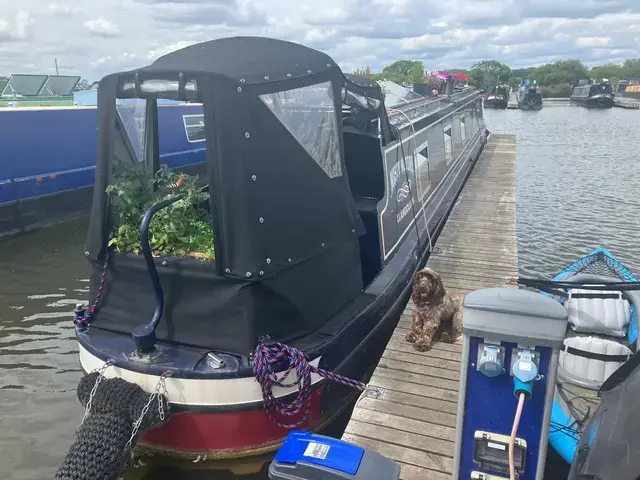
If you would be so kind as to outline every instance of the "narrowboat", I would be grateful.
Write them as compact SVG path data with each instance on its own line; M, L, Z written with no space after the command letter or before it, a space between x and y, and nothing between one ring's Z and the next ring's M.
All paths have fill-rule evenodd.
M531 80L523 78L518 89L516 97L518 104L518 108L522 110L540 110L543 106L542 93L540 88L537 84L536 80Z
M636 100L640 100L640 78L626 78L628 79L623 79L618 82L616 93L616 97L623 97L630 98Z
M163 378L173 415L167 425L141 434L137 451L203 461L218 469L227 460L254 458L276 450L292 427L319 432L331 425L361 392L315 373L318 368L360 383L368 381L408 301L412 279L431 253L433 243L485 144L488 134L482 114L481 92L472 89L452 96L446 101L432 101L396 85L386 96L374 80L344 73L330 56L295 43L260 37L232 37L200 43L168 54L145 67L104 77L98 89L98 149L93 203L84 253L91 266L90 292L91 309L76 308L75 330L83 372L102 370L107 378L119 377L151 393ZM200 206L210 225L216 256L211 259L157 255L150 246L150 236L163 234L151 222L174 202L186 201L177 190L148 208L139 227L140 253L120 251L111 242L120 225L118 198L106 193L118 169L140 169L152 174L160 169L159 98L202 102L206 162L194 170L208 199ZM281 385L270 388L256 371L264 366L264 348L297 353L305 368L296 371L287 360L275 365L275 377ZM136 131L125 129L120 108L133 108Z
M97 129L97 106L93 105L35 107L24 106L0 108L0 142L4 159L9 159L0 166L0 238L16 234L43 226L87 215L91 207L96 159ZM201 105L181 102L160 102L158 119L161 138L159 146L161 162L172 167L180 167L204 162L204 141L201 125L203 113Z
M638 338L638 312L640 308L640 284L632 272L606 249L598 248L564 269L549 282L523 281L527 285L539 288L543 294L552 296L567 308L569 321L563 351L560 353L555 394L551 416L549 443L566 463L571 464L575 457L580 440L598 407L598 392L632 357L636 351Z
M502 109L506 109L508 104L509 96L509 91L507 86L500 84L495 85L489 92L485 94L484 101L484 108Z
M570 102L589 108L593 108L604 109L613 107L614 99L613 87L605 78L603 81L598 83L589 83L589 81L581 80L578 85L574 86L570 98Z

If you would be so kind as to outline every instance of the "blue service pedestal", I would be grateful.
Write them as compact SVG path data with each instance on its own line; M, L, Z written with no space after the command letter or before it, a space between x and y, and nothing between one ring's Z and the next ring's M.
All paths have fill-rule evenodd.
M567 328L567 310L553 298L529 291L510 288L493 288L470 292L463 301L463 342L453 479L497 480L509 478L509 441L520 394L525 394L525 400L516 437L514 452L516 477L520 480L542 480L544 469L559 353Z

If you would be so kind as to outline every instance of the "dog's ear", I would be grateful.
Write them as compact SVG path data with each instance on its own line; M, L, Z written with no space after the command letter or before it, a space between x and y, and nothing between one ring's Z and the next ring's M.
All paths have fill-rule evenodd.
M436 298L443 298L446 294L446 290L443 281L441 277L437 272L433 272L432 276L433 288L433 296Z

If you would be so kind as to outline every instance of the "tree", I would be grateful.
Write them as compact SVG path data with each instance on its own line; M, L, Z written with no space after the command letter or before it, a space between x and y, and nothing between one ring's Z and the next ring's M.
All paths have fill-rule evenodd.
M567 83L574 84L577 80L584 79L589 77L589 72L583 63L578 60L561 60L555 62L543 65L536 69L536 76L539 83L545 85L555 85Z
M352 74L372 78L373 74L372 70L370 66L366 66L362 68L357 68L352 71Z
M480 88L486 89L495 86L497 82L508 83L512 75L511 69L506 65L495 60L484 60L473 65L470 74L474 85Z
M624 76L629 77L640 77L640 58L633 59L628 59L624 61L623 66Z
M374 75L374 78L388 80L392 81L399 84L407 84L422 83L425 81L424 66L421 61L399 60L384 68L381 74Z
M78 83L74 89L74 91L81 91L90 89L91 84L85 79L81 79Z

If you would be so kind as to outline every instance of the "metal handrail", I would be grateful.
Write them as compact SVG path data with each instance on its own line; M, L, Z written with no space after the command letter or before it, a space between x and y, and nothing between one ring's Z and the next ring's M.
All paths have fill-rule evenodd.
M140 225L140 244L154 292L155 298L155 308L153 316L149 323L141 324L135 327L132 332L132 336L138 350L143 351L151 350L155 347L156 339L155 331L159 323L163 313L164 307L164 300L162 287L151 249L149 238L149 229L150 223L154 215L159 211L176 202L182 198L181 196L174 196L160 201L151 206L144 215Z

